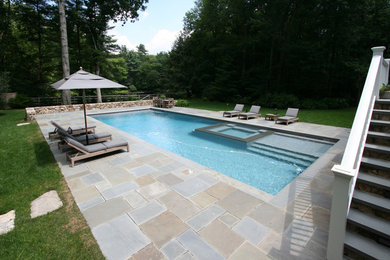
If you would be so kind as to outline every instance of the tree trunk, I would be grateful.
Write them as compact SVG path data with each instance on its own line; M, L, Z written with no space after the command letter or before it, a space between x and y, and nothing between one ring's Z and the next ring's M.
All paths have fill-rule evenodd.
M59 17L60 21L61 43L62 55L62 59L63 77L66 77L70 75L70 71L69 58L68 50L67 29L66 25L65 4L65 0L58 0ZM62 95L62 101L64 105L72 104L71 103L71 97L70 90L63 90Z
M101 90L102 89L98 88L96 89L97 95L97 103L102 103ZM100 73L100 67L97 63L96 68L96 75L99 75Z

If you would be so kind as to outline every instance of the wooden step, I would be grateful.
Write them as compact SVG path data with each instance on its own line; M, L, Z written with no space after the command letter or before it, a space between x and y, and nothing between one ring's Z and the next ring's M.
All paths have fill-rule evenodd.
M357 180L359 183L363 183L383 189L390 190L390 179L387 179L377 175L373 175L365 172L359 172Z
M370 193L364 192L359 190L355 190L353 196L352 200L359 203L363 204L375 209L390 213L390 200L383 197L379 197L374 195Z
M375 102L375 104L388 105L390 105L390 99L377 99Z
M387 239L390 239L390 223L387 221L381 218L371 215L365 214L362 212L356 209L350 208L347 220L349 222L364 229L383 237Z
M362 236L358 234L347 230L345 235L345 239L344 244L347 248L351 250L359 253L366 257L382 260L388 260L390 255L390 249L387 247L377 243L374 241L368 238Z
M377 132L373 131L369 131L368 133L368 137L375 138L386 139L390 139L390 133Z
M390 121L378 120L371 120L370 123L370 125L381 126L390 126Z
M365 150L373 151L381 153L390 154L390 146L381 145L375 144L370 144L366 143L365 146Z
M373 112L373 114L379 114L386 115L390 115L390 110L376 109L374 109Z
M367 167L373 168L374 169L378 169L386 171L390 171L390 161L387 161L380 159L371 158L367 157L363 157L361 161L361 165Z

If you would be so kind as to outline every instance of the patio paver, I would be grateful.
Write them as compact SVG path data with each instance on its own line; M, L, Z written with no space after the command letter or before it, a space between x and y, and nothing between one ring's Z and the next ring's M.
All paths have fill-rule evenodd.
M47 140L76 201L93 232L106 258L111 259L164 258L177 260L210 258L227 259L313 259L324 258L328 233L327 229L333 178L330 171L335 161L343 151L348 133L347 129L303 123L296 123L288 126L275 124L261 119L257 120L239 121L241 123L336 138L341 140L307 170L300 175L275 196L263 192L194 162L172 153L89 117L88 121L96 125L98 132L111 132L114 140L118 137L124 138L130 143L130 153L121 152L79 162L72 168L66 160L65 154L58 151L56 141ZM83 124L83 115L80 111L59 114L37 115L37 121L45 137L52 128L45 126L54 118L62 124ZM204 116L214 119L222 119L222 113L188 108L171 108L176 112ZM129 217L128 212L144 212L138 220L138 225ZM138 107L134 108L103 110L109 112L142 109ZM114 230L120 226L127 230L125 234ZM226 121L237 123L237 118L225 119ZM229 241L230 236L241 239ZM196 230L190 229L190 223ZM166 210L161 213L161 206ZM132 239L139 241L133 243Z
M244 238L256 245L260 243L262 239L266 236L270 229L258 223L252 219L248 217L244 217L238 224L233 227L233 231L237 232L240 235Z
M133 210L128 213L128 214L134 221L137 225L140 225L153 218L159 215L165 211L166 211L166 208L162 205L154 200L143 206Z
M211 259L216 260L223 259L225 258L193 231L192 230L188 230L178 237L178 241L179 241L187 248L200 260L206 260Z
M133 223L127 215L122 215L118 217L97 227L92 229L92 232L97 240L102 251L105 256L109 259L127 259L150 243L150 241L140 230L137 225Z
M158 248L160 248L169 241L188 229L188 226L183 222L176 216L170 212L167 211L145 223L140 226L141 230L153 241Z
M198 231L213 221L225 212L226 211L222 208L216 205L212 205L195 216L187 221L187 223L193 230Z
M172 240L166 244L161 248L161 252L170 260L175 259L179 256L183 254L186 250L180 243L175 240Z

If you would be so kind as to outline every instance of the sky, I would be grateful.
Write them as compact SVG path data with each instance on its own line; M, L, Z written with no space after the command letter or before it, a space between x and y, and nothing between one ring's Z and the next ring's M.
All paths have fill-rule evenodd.
M156 54L163 51L170 51L175 40L179 34L183 27L183 20L185 13L194 7L195 0L149 0L146 10L143 12L139 12L139 20L134 22L135 23L127 22L123 27L121 22L109 24L116 27L113 29L108 31L108 34L114 36L118 45L125 45L129 49L135 49L136 46L143 43L150 54Z

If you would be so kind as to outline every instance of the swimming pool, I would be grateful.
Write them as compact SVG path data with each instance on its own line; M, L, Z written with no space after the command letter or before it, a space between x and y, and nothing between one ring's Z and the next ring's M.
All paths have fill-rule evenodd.
M144 140L203 165L268 193L275 195L308 167L320 156L331 147L332 143L293 136L275 132L264 134L265 130L259 128L249 127L239 124L229 124L221 125L221 121L169 112L153 110L142 111L110 114L92 116L96 119ZM259 132L259 138L249 141L240 141L240 138L251 137ZM210 126L210 131L206 132L196 130ZM236 134L238 138L234 138Z

